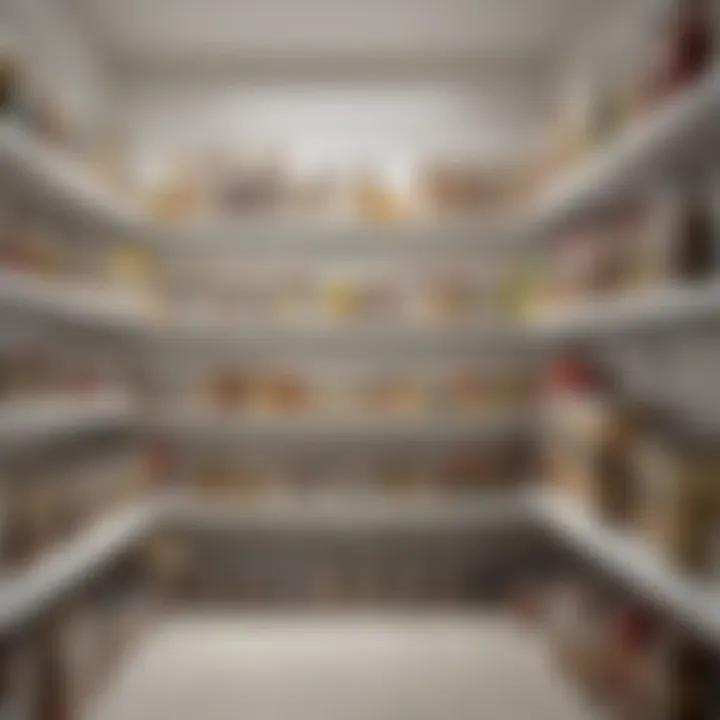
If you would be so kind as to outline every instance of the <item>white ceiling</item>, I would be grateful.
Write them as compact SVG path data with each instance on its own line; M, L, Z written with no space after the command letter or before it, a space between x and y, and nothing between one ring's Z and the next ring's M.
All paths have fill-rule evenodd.
M275 69L281 64L314 70L337 63L359 64L369 71L384 66L417 66L423 72L440 65L452 71L489 64L495 72L500 64L529 67L564 59L569 44L577 45L610 17L648 0L65 0L73 5L89 29L118 64L141 72L152 68L179 71L246 65Z

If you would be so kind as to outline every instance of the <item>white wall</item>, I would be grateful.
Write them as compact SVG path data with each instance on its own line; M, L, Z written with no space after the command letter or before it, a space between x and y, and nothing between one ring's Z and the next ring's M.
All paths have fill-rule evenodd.
M266 148L290 155L299 166L323 166L405 165L418 156L437 155L471 156L492 162L519 153L531 143L545 120L549 100L547 88L523 88L523 93L499 81L479 88L466 83L414 83L377 82L373 84L312 84L304 83L252 85L226 82L193 86L184 83L136 85L123 99L127 122L143 163L150 173L161 167L169 151L179 148L227 148L242 151Z

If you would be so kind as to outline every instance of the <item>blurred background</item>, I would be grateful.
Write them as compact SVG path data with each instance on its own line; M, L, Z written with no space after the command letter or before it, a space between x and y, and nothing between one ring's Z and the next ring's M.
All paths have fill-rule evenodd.
M0 0L0 718L24 720L365 719L716 720L720 717L720 386L716 377L720 359L720 161L720 2L705 0L284 0Z

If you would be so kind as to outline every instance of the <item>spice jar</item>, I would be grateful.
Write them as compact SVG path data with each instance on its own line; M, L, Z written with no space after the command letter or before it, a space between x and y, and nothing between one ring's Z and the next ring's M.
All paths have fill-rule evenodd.
M640 533L664 559L681 568L705 574L717 572L720 567L720 487L716 481L720 467L720 450L711 431L703 431L696 422L692 425L656 415L652 424L645 428L637 452L638 476L641 488L639 526Z
M548 436L545 450L550 472L554 482L564 493L586 505L593 505L599 463L597 459L604 433L609 423L610 409L607 396L603 391L606 381L600 369L584 358L581 354L573 352L567 354L552 364L546 380L546 405Z

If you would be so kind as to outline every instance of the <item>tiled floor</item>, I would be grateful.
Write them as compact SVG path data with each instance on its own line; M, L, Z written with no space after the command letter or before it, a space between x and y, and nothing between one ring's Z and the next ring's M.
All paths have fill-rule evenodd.
M511 622L493 617L387 614L372 615L182 615L166 620L145 642L94 707L88 720L583 720L588 717L577 698L559 678L542 642Z

